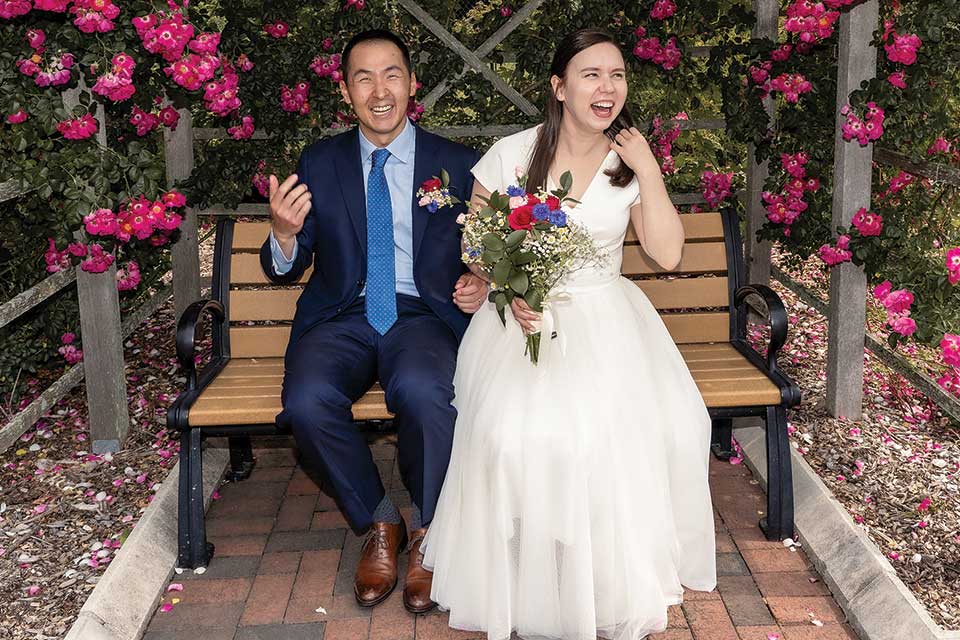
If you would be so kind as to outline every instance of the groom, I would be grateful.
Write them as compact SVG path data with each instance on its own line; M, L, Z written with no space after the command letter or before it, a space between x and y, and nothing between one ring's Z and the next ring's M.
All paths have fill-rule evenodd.
M367 535L355 576L355 596L361 606L373 606L386 599L398 582L398 554L407 544L407 525L385 492L364 437L352 423L351 406L379 379L397 428L399 469L413 502L409 562L403 594L405 608L416 614L433 608L430 593L432 574L422 567L421 542L433 515L449 460L457 411L451 406L457 349L471 315L486 298L486 283L466 271L460 260L460 232L456 219L464 205L442 207L434 212L418 205L417 189L444 169L449 173L451 192L466 201L473 185L470 170L478 158L476 151L421 130L406 118L407 101L415 94L416 83L407 46L390 31L374 30L357 34L343 50L341 93L358 117L358 128L311 144L302 153L296 173L280 184L270 176L271 233L260 252L262 268L273 283L296 282L312 264L314 270L299 300L286 356L279 425L291 429L304 460L321 474L354 532Z

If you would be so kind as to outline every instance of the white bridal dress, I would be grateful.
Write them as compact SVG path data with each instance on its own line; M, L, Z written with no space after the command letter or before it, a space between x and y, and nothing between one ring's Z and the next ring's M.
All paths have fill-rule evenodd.
M604 266L575 271L561 288L566 295L552 307L566 346L544 337L542 349L555 350L535 368L524 353L524 336L508 310L505 329L491 303L474 315L460 348L455 379L457 418L452 454L438 508L424 545L425 565L434 569L432 598L449 613L452 628L485 631L491 640L506 640L514 630L522 638L637 640L667 627L667 607L682 601L683 588L708 591L716 585L714 524L708 482L710 418L689 371L654 307L637 286L619 275L630 206L639 198L636 180L624 188L612 187L602 170L616 165L617 155L611 151L570 217L587 228L609 259ZM516 181L516 166L525 167L536 136L535 128L499 140L472 170L481 186L503 192Z

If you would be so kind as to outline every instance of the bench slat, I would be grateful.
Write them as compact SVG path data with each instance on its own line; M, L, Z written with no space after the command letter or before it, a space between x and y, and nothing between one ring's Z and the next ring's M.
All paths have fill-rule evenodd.
M623 251L623 260L621 271L625 276L647 276L657 274L701 274L710 273L727 274L727 265L725 247L724 242L708 242L684 244L681 263L673 270L667 271L646 255L639 245L624 246Z
M637 280L636 284L645 294L656 309L692 309L706 307L729 307L728 277L718 277Z
M230 277L232 285L272 285L262 270L258 253L232 253L231 258L231 270ZM312 265L305 272L297 282L301 284L306 283L313 271Z
M302 292L300 288L291 287L282 289L258 290L234 290L230 292L230 304L229 315L231 321L289 321L293 319L296 308L296 303Z
M666 313L661 316L670 334L677 344L711 342L729 342L729 314L725 312L708 312L706 313ZM273 325L271 326L232 326L230 330L231 353L233 357L246 358L283 357L289 339L290 325Z
M655 307L659 309L691 309L705 307L726 307L729 303L726 277L714 277L712 278L686 278L666 280L657 280L653 279L636 281L637 286L645 293ZM297 301L302 292L300 288L263 290L232 290L230 296L230 321L289 321L293 319Z
M683 225L687 242L700 242L723 239L723 230L721 214L714 212L707 212L694 214L681 214L680 218ZM268 222L238 222L234 224L233 245L233 251L258 251L268 235L270 226ZM631 223L627 230L627 243L636 243L637 239Z
M722 241L724 237L721 214L716 212L706 212L694 214L681 214L680 218L684 228L686 242ZM632 224L628 224L625 244L636 244L638 240Z
M713 313L665 313L660 316L676 344L711 342L728 342L730 338L729 321L729 314L725 312L717 312Z
M256 379L252 385L248 377L230 377L235 373L267 366L282 366L282 360L276 359L266 364L246 359L233 359L227 366L215 382L205 389L190 411L190 424L196 426L233 424L240 425L272 423L281 408L280 397L283 372ZM692 375L708 407L749 406L780 403L780 393L778 388L741 355L727 345L683 345L684 356L712 351L717 352L716 347L729 347L737 361L731 358L729 366L722 370L705 370L700 367L704 362L697 363L687 360ZM392 416L387 410L383 390L376 384L352 409L356 420L388 419Z

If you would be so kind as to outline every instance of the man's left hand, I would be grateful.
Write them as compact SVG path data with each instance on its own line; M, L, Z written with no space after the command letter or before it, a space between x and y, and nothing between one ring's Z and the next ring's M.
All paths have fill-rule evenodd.
M472 314L476 312L486 300L488 288L487 282L473 273L466 273L461 276L456 283L453 295L454 302L461 311L468 314Z

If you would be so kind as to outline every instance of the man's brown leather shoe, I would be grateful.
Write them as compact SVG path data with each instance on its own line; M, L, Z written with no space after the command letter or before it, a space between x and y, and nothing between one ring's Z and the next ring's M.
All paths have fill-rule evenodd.
M397 524L378 522L373 523L365 541L355 575L355 596L360 606L371 607L385 600L395 588L398 578L398 553L407 545L407 535L406 524L402 521Z
M422 566L423 556L420 550L423 539L427 532L427 527L412 532L411 536L412 542L410 548L407 572L403 594L403 602L406 609L410 612L416 614L426 613L435 607L436 603L430 599L433 574Z

